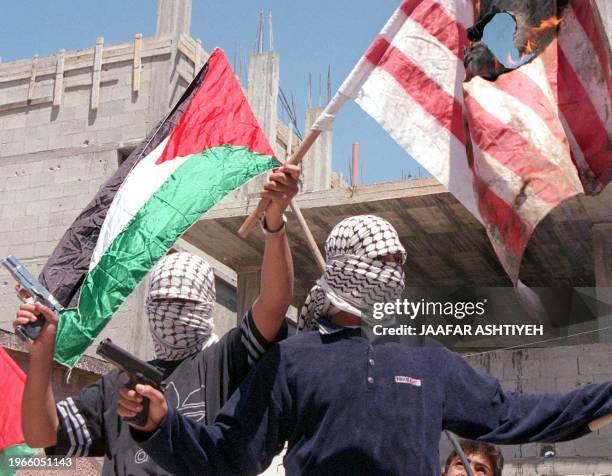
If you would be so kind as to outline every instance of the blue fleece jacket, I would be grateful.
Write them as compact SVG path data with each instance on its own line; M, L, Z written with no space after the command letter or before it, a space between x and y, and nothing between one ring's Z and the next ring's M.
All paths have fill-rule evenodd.
M287 475L360 474L436 476L440 474L438 447L441 431L447 429L463 437L497 443L555 442L577 438L589 433L588 422L612 412L612 383L588 385L566 394L530 395L504 392L495 378L475 370L458 355L442 347L417 347L398 345L371 345L356 329L340 328L327 333L310 332L285 340L269 352L223 408L212 426L200 425L171 409L159 429L152 434L136 434L146 452L161 466L174 474L256 474L264 470L288 441L284 463Z

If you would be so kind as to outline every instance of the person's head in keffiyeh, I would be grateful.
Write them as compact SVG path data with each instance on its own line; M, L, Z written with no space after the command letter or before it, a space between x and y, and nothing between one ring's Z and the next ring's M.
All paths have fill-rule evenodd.
M336 225L326 240L326 270L308 295L298 321L298 330L316 328L316 320L323 317L330 317L341 310L365 319L367 310L377 302L391 301L399 298L404 287L404 276L403 267L406 257L406 253L393 226L384 219L371 215L361 215L348 218Z
M152 271L146 304L156 357L161 360L172 361L181 360L201 350L217 340L213 332L212 312L216 296L213 270L204 259L190 253L181 252L168 255L161 259Z

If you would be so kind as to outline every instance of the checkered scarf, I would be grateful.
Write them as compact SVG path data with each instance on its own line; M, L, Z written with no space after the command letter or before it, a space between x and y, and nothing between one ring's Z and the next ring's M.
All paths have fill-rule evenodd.
M172 361L181 360L195 353L216 340L216 336L212 335L213 327L212 312L216 296L213 270L205 260L189 253L182 252L169 255L161 259L152 272L146 306L157 359Z
M371 215L362 215L348 218L340 222L332 231L327 239L325 247L326 255L326 271L312 289L307 297L298 320L298 330L315 328L317 318L334 315L337 311L346 311L367 321L366 312L375 302L386 302L400 297L404 284L403 264L406 258L406 253L393 226L385 220ZM385 262L380 259L387 254L397 254L401 256L400 262Z

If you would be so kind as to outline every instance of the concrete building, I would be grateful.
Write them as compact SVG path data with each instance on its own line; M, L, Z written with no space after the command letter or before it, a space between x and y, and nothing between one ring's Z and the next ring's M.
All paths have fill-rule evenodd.
M15 254L36 275L66 229L118 165L168 111L206 60L208 53L190 34L191 0L158 0L156 36L147 39L139 35L124 43L108 45L99 37L94 47L8 63L0 65L0 256ZM321 250L331 228L344 217L372 212L394 223L409 254L405 272L410 286L509 286L509 282L495 257L481 225L433 178L372 185L332 188L332 183L341 184L331 173L332 133L325 133L305 160L302 191L297 200ZM612 287L612 187L608 187L598 198L578 197L561 204L539 227L528 247L520 278L530 286ZM263 236L257 231L244 241L235 232L257 202L261 179L257 179L221 202L185 235L176 247L204 255L215 268L218 300L215 312L216 330L222 334L235 324L258 292ZM612 380L612 343L603 331L578 340L563 340L563 346L500 351L470 358L472 363L499 378L507 391L567 391L586 383ZM540 459L542 445L507 446L503 450L510 463L506 474L612 474L612 426L575 442L553 445L558 456L552 460ZM285 158L290 143L294 149L300 141L276 116L281 58L276 53L259 51L251 55L246 92L255 114L280 158ZM144 284L126 302L102 334L142 357L150 357L152 348L143 308ZM299 308L318 273L296 219L290 216L288 227L296 270L295 308ZM0 344L8 348L19 363L26 366L25 349L9 330L17 304L11 279L2 268L0 272ZM58 398L70 394L109 368L90 351L74 372L70 383L65 382L61 368L56 370L54 384ZM610 317L559 332L589 331L610 326ZM310 125L319 112L315 108L306 112L305 124ZM444 456L450 449L443 437L440 452Z

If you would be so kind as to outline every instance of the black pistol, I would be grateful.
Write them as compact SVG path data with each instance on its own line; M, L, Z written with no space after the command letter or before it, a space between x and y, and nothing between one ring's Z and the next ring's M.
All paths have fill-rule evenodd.
M138 358L116 345L109 338L105 338L98 346L96 353L115 365L128 375L129 380L126 386L132 390L138 384L144 384L152 386L158 390L162 390L162 386L163 376L162 372L150 364ZM124 420L134 423L140 426L144 426L147 422L149 406L149 398L144 398L142 403L143 409L138 415L130 418L124 418Z
M59 303L44 286L38 282L20 262L16 257L11 255L3 259L2 263L18 283L19 287L18 296L22 301L28 304L33 304L39 302L49 308L57 315L63 308ZM43 314L37 316L37 321L28 324L16 326L15 333L24 341L33 341L37 339L45 322ZM27 294L27 299L23 296Z

